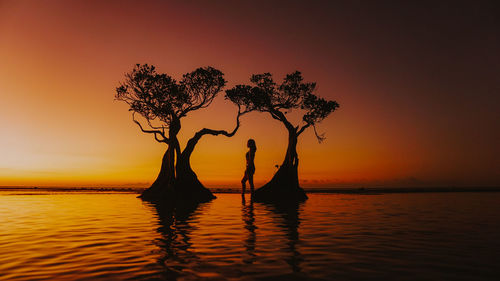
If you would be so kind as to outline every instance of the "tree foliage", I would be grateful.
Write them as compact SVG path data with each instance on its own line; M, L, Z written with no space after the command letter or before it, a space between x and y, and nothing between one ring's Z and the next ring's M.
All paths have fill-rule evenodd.
M226 83L222 72L212 67L201 67L189 73L183 75L182 79L178 81L166 74L157 72L154 66L146 64L137 64L130 73L125 74L125 79L116 90L115 98L125 102L130 106L129 110L139 114L145 119L152 130L145 130L141 124L134 118L134 122L138 124L143 132L155 134L155 138L160 142L170 142L165 130L169 130L173 123L178 122L180 118L184 117L191 111L200 109L209 106L220 91L222 90ZM159 122L161 125L152 125L154 121Z
M319 141L323 139L316 131L315 125L319 123L340 106L336 101L329 101L318 96L314 93L316 89L316 83L304 82L302 75L298 70L286 75L281 84L277 84L273 79L271 73L257 74L252 75L250 81L252 85L237 85L231 89L226 90L226 98L240 106L244 106L250 110L255 110L263 112L267 112L274 118L284 123L289 130L294 130L299 135L307 128L312 126ZM301 109L304 113L302 117L303 124L294 127L287 119L285 115L287 112L294 109Z

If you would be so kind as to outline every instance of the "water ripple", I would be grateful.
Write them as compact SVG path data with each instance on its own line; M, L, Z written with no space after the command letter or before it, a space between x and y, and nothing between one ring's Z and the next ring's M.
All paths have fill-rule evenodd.
M242 201L239 194L219 194L216 200L190 208L174 210L142 202L132 194L88 194L83 193L32 195L13 194L4 196L0 191L0 280L287 280L362 280L383 279L414 280L496 280L499 273L496 262L500 250L499 193L390 194L371 196L358 195L312 194L307 202L292 206L279 206Z

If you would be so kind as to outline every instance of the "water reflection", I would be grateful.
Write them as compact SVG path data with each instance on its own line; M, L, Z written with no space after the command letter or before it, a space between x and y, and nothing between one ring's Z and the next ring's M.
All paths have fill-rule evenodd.
M159 224L157 231L161 234L161 238L156 239L154 242L159 248L158 259L158 264L164 269L161 273L162 278L168 280L174 280L187 273L183 270L189 267L191 264L196 263L199 259L196 254L192 249L191 235L194 228L192 225L194 219L201 208L201 204L179 207L175 207L157 204L150 204L156 209Z
M272 212L273 212L278 220L275 222L277 226L281 228L286 238L286 249L288 256L284 259L290 266L293 272L297 273L301 272L301 264L304 260L298 248L300 241L299 236L300 214L300 210L303 204L303 203L274 204L266 203L266 207Z
M244 228L248 231L245 241L244 239L244 246L246 251L246 255L243 259L244 264L253 264L256 260L255 248L256 242L256 231L257 227L255 225L255 219L253 199L250 199L248 204L246 204L244 195L242 198L242 216L244 224Z
M157 213L158 223L157 231L161 236L153 241L157 248L152 254L157 257L157 263L160 267L154 277L169 280L209 277L221 277L227 275L237 278L265 276L273 272L279 276L283 274L293 279L300 279L302 275L302 264L304 260L301 254L299 233L301 204L294 204L290 205L254 203L250 198L241 197L241 205L233 201L206 203L182 208L159 205L151 205ZM222 229L215 223L225 220L235 227L227 227ZM238 208L241 215L239 219L242 224L236 224L234 213L233 208ZM269 268L269 259L282 261L281 265L277 264ZM221 216L215 222L207 222L208 217ZM269 251L269 243L277 247L275 252ZM226 237L222 241L219 237ZM277 233L278 237L272 238Z
M407 279L424 280L431 276L436 280L498 280L499 271L497 259L500 248L500 227L498 218L500 194L468 193L417 194L389 194L373 196L314 194L303 205L287 206L266 205L248 201L242 202L240 194L221 194L210 203L178 210L162 206L152 206L137 199L135 194L82 194L4 195L0 193L0 279L16 281L33 280L263 280L386 280L403 276Z

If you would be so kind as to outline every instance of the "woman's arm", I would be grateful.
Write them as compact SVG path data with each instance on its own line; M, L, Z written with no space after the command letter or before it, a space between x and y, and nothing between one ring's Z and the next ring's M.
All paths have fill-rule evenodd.
M256 151L251 150L249 151L250 159L250 163L254 164L255 152Z

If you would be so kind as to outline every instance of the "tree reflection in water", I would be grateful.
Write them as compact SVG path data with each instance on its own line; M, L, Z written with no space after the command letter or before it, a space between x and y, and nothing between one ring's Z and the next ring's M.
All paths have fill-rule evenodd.
M161 272L161 278L167 280L174 280L182 276L186 275L185 269L198 262L200 260L192 250L191 233L193 229L191 222L198 212L202 209L201 204L195 204L188 206L177 206L175 207L163 204L151 204L157 210L159 225L157 231L161 234L161 238L156 239L154 242L158 247L159 255L158 262L163 268L163 272Z
M155 263L150 265L149 272L155 272L148 276L141 276L145 279L172 280L195 280L201 278L263 278L267 277L286 278L290 280L304 279L301 266L303 261L300 251L299 229L301 204L285 205L258 203L242 198L241 205L236 202L219 202L223 204L204 203L182 208L156 204L151 204L157 213L158 223L157 232L161 235L152 242L158 247L152 253L155 258ZM275 245L280 247L276 252L269 252L266 248ZM242 229L234 226L234 219L240 220ZM242 218L233 217L238 208ZM272 233L264 233L270 225ZM213 220L214 216L223 221ZM281 237L281 241L274 238L269 237ZM264 230L259 232L259 226Z
M265 203L269 210L273 212L280 220L276 221L276 225L281 228L282 228L287 240L286 243L286 249L290 255L284 259L290 266L294 274L295 273L301 273L301 268L300 266L304 259L298 249L299 241L299 231L300 219L299 217L300 209L303 203L289 203L275 204Z

